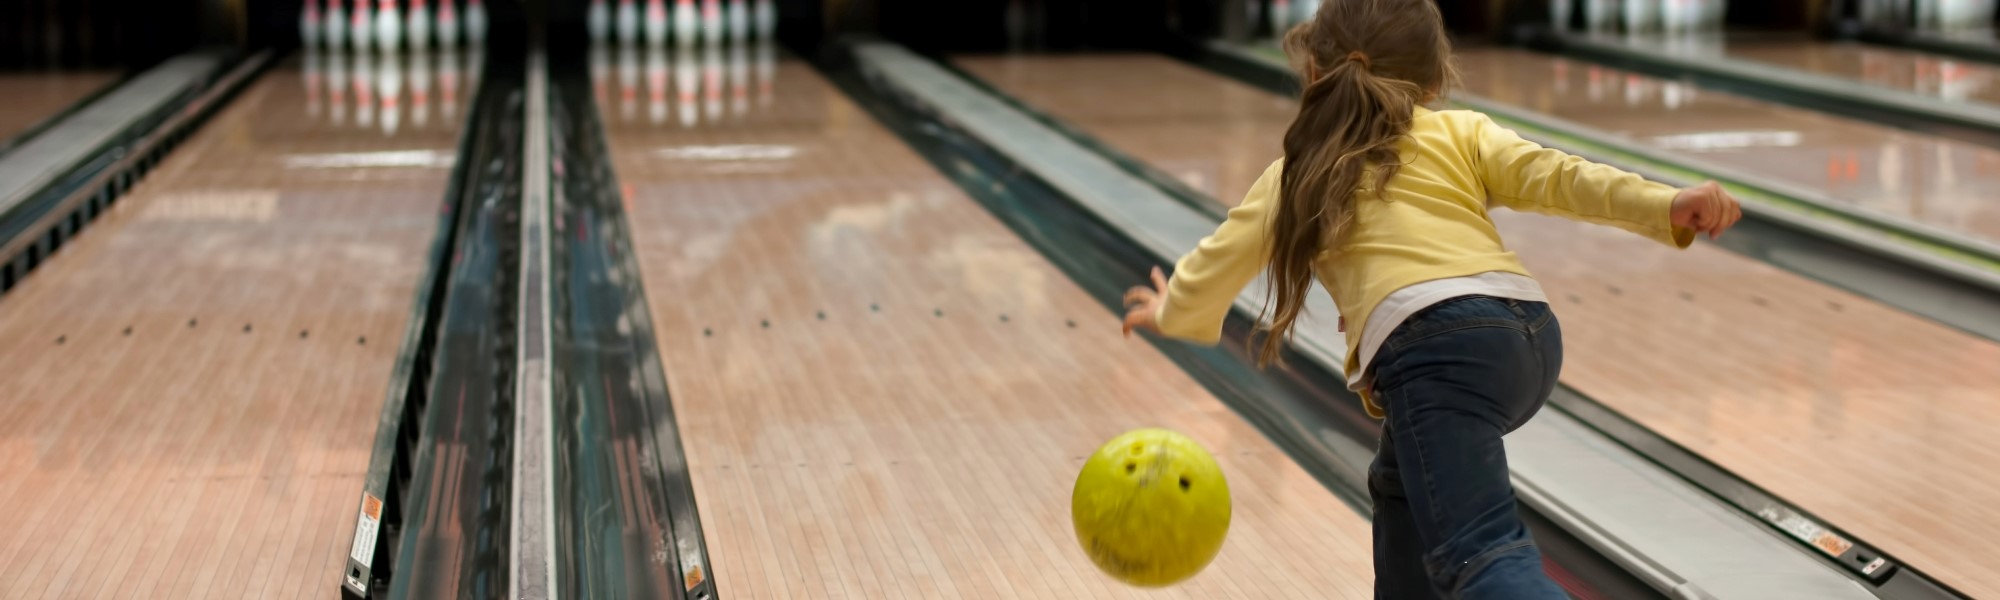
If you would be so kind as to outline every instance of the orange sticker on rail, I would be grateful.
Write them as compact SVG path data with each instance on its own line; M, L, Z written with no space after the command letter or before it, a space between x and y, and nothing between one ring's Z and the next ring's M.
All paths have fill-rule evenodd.
M364 498L363 511L370 519L379 520L382 507L382 501L364 492Z
M1815 546L1835 557L1839 557L1853 547L1852 543L1832 534L1823 532L1812 541Z

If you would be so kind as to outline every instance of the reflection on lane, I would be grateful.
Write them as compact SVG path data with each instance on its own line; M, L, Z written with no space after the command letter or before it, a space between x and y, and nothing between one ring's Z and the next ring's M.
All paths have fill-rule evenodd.
M621 124L642 121L655 126L668 124L671 116L682 129L719 124L729 120L741 120L756 110L770 109L777 88L774 82L777 48L771 39L726 45L714 44L673 48L648 44L594 44L590 51L591 76L595 92L608 123Z
M352 127L365 130L379 127L383 136L395 137L402 128L406 105L411 126L419 130L430 127L434 105L442 122L455 125L458 113L471 98L461 98L461 90L473 89L481 69L484 53L476 46L464 53L451 46L436 52L414 47L407 53L373 53L365 49L324 51L310 46L304 54L300 78L305 90L304 112L308 120L328 122L336 126L349 126L350 104L353 111ZM433 89L440 95L433 100Z
M1672 55L1710 60L1745 60L1865 83L1870 85L1957 102L2000 104L2000 67L1963 59L1853 42L1826 42L1787 36L1772 38L1704 34L1679 36L1605 36L1601 38L1635 47L1665 52Z
M1493 100L1549 114L1660 149L1700 155L1708 160L1812 189L1872 211L1986 239L2000 238L2000 150L1770 103L1546 55L1506 49L1469 49L1460 51L1465 90Z

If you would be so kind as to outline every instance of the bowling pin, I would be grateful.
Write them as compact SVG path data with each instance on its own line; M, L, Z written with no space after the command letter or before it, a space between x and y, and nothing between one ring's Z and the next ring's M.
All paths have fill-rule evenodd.
M1624 17L1627 34L1639 34L1651 30L1656 20L1659 9L1658 0L1626 0L1623 6L1625 10Z
M733 44L729 50L729 75L731 90L731 104L732 114L739 119L748 114L750 103L750 81L749 48L743 44Z
M1551 0L1550 14L1552 27L1558 31L1567 31L1571 18L1571 13L1575 0Z
M350 43L356 52L366 52L375 46L375 40L372 33L373 16L369 6L369 0L355 0L349 27Z
M748 38L751 19L749 4L747 0L729 0L727 11L727 18L729 38L734 44L740 45Z
M454 119L458 103L458 92L460 85L459 55L455 47L448 45L443 47L437 56L440 112L443 119L448 122ZM441 10L449 4L449 0L441 6Z
M1294 23L1306 22L1310 21L1315 17L1320 4L1320 0L1298 0L1294 5Z
M393 136L399 127L401 114L400 101L402 86L401 57L395 52L384 52L380 57L380 64L378 68L376 88L380 98L382 130L385 136Z
M342 0L328 0L327 11L323 17L324 25L324 39L327 50L331 53L340 52L347 41L346 25L347 21L345 13L342 7Z
M317 120L322 110L322 86L323 78L321 53L315 46L307 46L305 50L303 81L307 99L306 108L307 116L313 120Z
M364 53L358 53L355 59L352 81L353 95L356 106L356 125L364 129L373 127L373 118L377 100L374 91L374 61Z
M601 45L594 45L589 52L590 58L590 71L594 96L601 101L610 99L610 82L612 74L612 55L608 47Z
M774 36L778 17L774 0L755 0L756 31L758 39L769 40Z
M300 20L300 36L302 47L309 49L317 49L320 34L323 29L318 0L305 0Z
M669 76L666 51L661 45L649 44L646 57L646 74L648 94L648 114L650 122L655 125L663 124L668 116L669 102Z
M699 91L699 73L695 58L695 51L683 50L676 53L673 72L678 100L677 104L681 127L686 128L694 126L698 121L697 107Z
M483 6L482 0L468 0L465 17L466 39L469 44L478 45L483 45L487 31L488 25L487 13Z
M1288 0L1273 0L1267 14L1273 39L1282 40L1287 33L1290 26L1291 8Z
M637 45L626 44L619 46L619 73L621 120L630 122L634 117L637 110L640 65Z
M380 7L376 14L374 29L378 49L386 55L395 53L400 50L402 39L402 18L395 0L381 0Z
M768 39L757 45L756 66L758 85L758 107L763 108L768 108L774 100L774 84L776 47Z
M719 122L723 115L724 103L723 77L724 73L722 52L718 45L711 44L703 50L703 69L704 115L710 123Z
M586 20L589 37L593 44L603 44L608 33L610 16L605 0L591 0L587 10L587 16Z
M431 18L430 11L427 5L428 0L411 0L411 5L408 15L405 30L411 51L427 51L431 45Z
M437 23L437 34L441 48L456 48L458 43L460 26L456 8L456 0L441 0L438 10Z
M711 45L719 45L725 33L724 29L725 25L722 13L721 0L702 0L702 25L705 41Z
M647 0L643 22L646 41L649 46L663 47L668 37L669 19L665 0Z
M418 129L422 129L427 125L430 109L430 93L432 85L432 61L426 48L413 46L410 56L409 86L410 90L410 107L412 115L412 125Z
M677 0L674 15L674 36L679 47L685 52L693 46L699 35L699 16L694 0Z
M620 0L616 12L615 25L619 44L624 45L631 45L639 43L640 16L635 0Z
M331 123L337 126L344 125L346 116L346 92L350 82L348 78L346 52L330 52L327 56L327 67L324 84L328 92L329 117Z

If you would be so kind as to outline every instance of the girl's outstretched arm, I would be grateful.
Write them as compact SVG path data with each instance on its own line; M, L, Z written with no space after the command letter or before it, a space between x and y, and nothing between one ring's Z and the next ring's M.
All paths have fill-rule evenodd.
M1124 328L1128 335L1134 328L1153 331L1169 337L1205 344L1213 344L1220 340L1222 325L1236 297L1265 268L1269 253L1268 232L1271 209L1276 203L1284 162L1280 160L1270 165L1249 191L1241 204L1230 211L1224 223L1178 262L1171 279L1167 281L1155 268L1152 287L1134 287L1126 296L1127 315Z

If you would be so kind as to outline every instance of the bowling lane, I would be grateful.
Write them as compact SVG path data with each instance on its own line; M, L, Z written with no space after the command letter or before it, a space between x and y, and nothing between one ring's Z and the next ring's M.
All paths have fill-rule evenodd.
M0 103L0 145L55 116L116 80L117 73L101 71L66 72L0 73L0 97L7 100Z
M1975 597L2000 595L2000 569L1984 557L2000 555L2000 482L1966 479L1962 473L1988 471L2000 454L1987 440L2000 422L2000 347L1702 243L1680 253L1615 230L1502 211L1494 213L1512 246L1543 283L1564 321L1567 349L1564 382L1743 477L1866 539L1915 567ZM1220 201L1234 205L1255 173L1279 155L1277 147L1292 108L1262 99L1233 104L1251 88L1167 58L1147 54L1049 58L963 58L957 65L1124 152L1186 178L1217 178ZM1150 131L1176 131L1177 140Z
M1370 525L1147 342L1119 337L1115 316L802 62L743 61L712 53L695 60L702 75L668 84L665 54L618 66L632 77L605 77L598 89L661 350L721 596L747 598L1370 597ZM1099 575L1076 542L1067 508L1076 471L1094 447L1125 429L1159 425L1187 432L1216 452L1236 498L1230 540L1209 570L1179 588L1142 592ZM685 107L694 123L650 115L678 114Z
M325 597L340 578L379 409L438 216L457 138L451 121L386 134L309 114L308 71L293 63L255 81L119 202L0 301L0 430L0 510L10 518L0 543L0 597L296 598ZM382 104L386 81L376 80L367 104Z
M1708 57L1720 60L1741 60L1828 76L1954 102L2000 104L2000 67L1976 61L1909 50L1855 42L1827 42L1790 35L1710 35L1690 38L1638 38L1625 41L1631 45L1685 56Z
M1473 48L1460 51L1464 90L1493 100L1549 114L1606 132L1646 147L1688 155L1825 193L1829 197L1865 210L1989 240L2000 238L2000 150L1772 103L1543 54L1503 48Z

